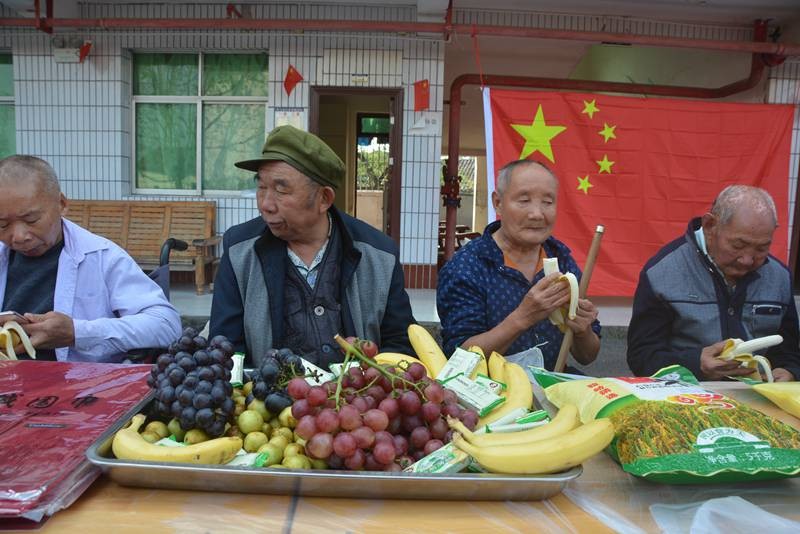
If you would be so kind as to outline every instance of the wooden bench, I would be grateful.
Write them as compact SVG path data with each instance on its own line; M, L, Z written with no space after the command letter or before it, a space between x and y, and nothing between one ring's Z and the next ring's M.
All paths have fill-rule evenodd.
M65 217L86 229L111 240L126 250L143 269L152 270L159 266L159 257L162 244L170 237L185 241L191 246L185 251L173 251L170 257L170 269L180 271L195 271L196 294L203 294L209 289L205 274L206 265L212 264L212 272L219 260L215 249L221 238L215 235L214 225L216 209L214 202L188 201L184 202L77 200L70 200Z

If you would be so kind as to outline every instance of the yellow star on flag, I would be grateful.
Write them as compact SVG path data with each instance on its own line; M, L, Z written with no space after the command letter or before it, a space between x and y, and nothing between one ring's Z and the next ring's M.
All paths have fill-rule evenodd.
M609 161L606 154L604 154L603 159L604 160L596 161L599 167L599 173L605 172L607 173L611 173L611 167L616 163L613 161Z
M524 159L531 154L537 151L541 152L544 156L552 162L555 162L550 142L556 136L567 129L563 126L550 126L545 123L542 107L543 106L539 105L532 125L515 124L511 124L512 128L525 139L525 143L518 159Z
M610 126L605 122L603 130L599 131L598 134L604 137L604 142L607 143L609 139L616 139L615 131L616 125Z
M577 187L577 189L584 192L584 194L588 194L588 189L594 186L590 183L588 174L585 177L581 178L582 177L577 177L579 184Z
M594 113L601 110L596 106L596 99L588 102L583 100L584 108L581 113L589 115L590 119L592 119Z

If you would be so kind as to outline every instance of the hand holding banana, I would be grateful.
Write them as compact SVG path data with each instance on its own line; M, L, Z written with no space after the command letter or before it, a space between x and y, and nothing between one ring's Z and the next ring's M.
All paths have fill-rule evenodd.
M0 360L17 360L15 347L21 344L30 358L36 359L36 351L27 334L17 322L13 321L7 321L0 330Z

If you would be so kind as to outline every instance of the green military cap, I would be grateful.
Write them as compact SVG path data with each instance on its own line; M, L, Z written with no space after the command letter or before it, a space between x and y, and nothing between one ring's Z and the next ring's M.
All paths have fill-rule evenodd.
M261 157L256 159L237 162L234 166L247 170L257 172L262 164L272 161L280 161L285 162L317 183L337 189L343 181L345 176L345 166L343 162L329 146L317 136L289 125L284 125L276 128L269 134L263 147Z

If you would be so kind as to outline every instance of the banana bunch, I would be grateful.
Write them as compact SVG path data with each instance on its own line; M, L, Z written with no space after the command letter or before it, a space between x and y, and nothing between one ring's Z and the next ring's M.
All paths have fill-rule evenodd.
M578 427L581 423L577 406L570 404L563 406L556 415L549 423L526 430L511 432L502 432L477 434L472 432L459 420L448 416L447 423L453 431L457 432L469 443L474 446L483 447L512 445L539 441L562 435Z
M243 442L240 437L222 437L190 445L175 447L168 447L152 444L146 441L138 431L141 426L145 421L145 415L138 414L133 417L129 426L120 430L115 434L112 444L112 450L117 459L162 462L202 464L224 464L230 461L242 448Z
M502 395L507 400L478 421L478 427L482 427L503 417L510 412L520 408L529 410L533 403L533 392L531 383L526 372L520 365L506 361L499 353L493 352L490 356L487 366L490 378L496 381L506 383L506 389Z
M419 363L425 368L427 376L433 378L431 371L427 365L422 361L412 356L396 353L387 352L377 354L374 358L377 364L392 366L404 369L406 367L400 367L401 362L405 362L409 365L413 363Z
M429 372L429 376L436 378L447 363L447 359L439 346L427 330L421 326L416 324L410 324L408 328L408 334L409 340L420 361L425 365Z
M551 313L549 317L550 321L555 325L563 332L566 330L565 317L571 320L576 317L579 295L579 284L577 278L573 273L568 272L559 276L559 281L567 282L570 288L570 300L568 306L556 310ZM543 261L543 269L545 276L559 272L558 262L558 258L545 258Z
M472 443L468 434L454 433L453 444L459 449L467 453L482 466L493 473L514 474L546 474L559 472L578 465L606 448L614 437L614 426L608 418L597 419L583 425L574 426L578 416L576 407L569 408L565 405L550 423L530 430L513 433L486 434L481 436L472 435ZM560 414L568 408L568 413Z
M773 382L773 378L771 365L768 359L763 356L753 354L757 351L765 349L782 343L783 339L781 335L772 335L745 341L735 338L726 340L726 344L718 358L726 361L735 360L739 362L741 366L755 370L749 377L755 380L761 380L761 376L759 372L759 365L763 370L768 382Z
M35 347L33 347L27 334L17 322L13 321L7 321L0 330L0 347L5 347L5 352L0 349L0 361L5 360L17 360L16 352L13 348L21 342L26 352L30 358L35 359L36 355Z

